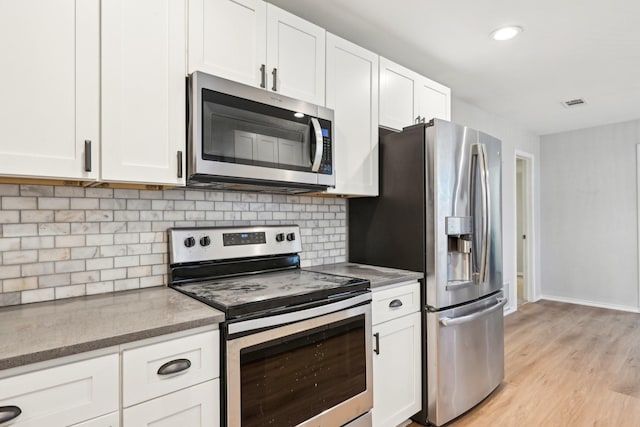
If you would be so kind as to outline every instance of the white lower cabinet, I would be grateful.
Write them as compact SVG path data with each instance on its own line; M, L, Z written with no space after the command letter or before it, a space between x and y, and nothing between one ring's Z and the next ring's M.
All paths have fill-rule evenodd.
M57 366L10 377L0 380L0 406L17 406L22 413L6 425L25 427L42 427L70 426L118 410L119 402L119 354L113 354ZM89 424L87 426L109 426L110 424Z
M103 416L84 422L78 424L74 424L72 427L120 427L120 416L119 412L113 412L113 413Z
M220 423L220 414L219 410L220 390L219 380L215 379L141 404L129 408L125 408L123 412L123 425L134 427L150 426L157 427L218 427Z
M373 325L373 376L374 392L373 427L390 427L399 425L421 409L422 398L421 385L422 378L421 353L421 316L418 303L412 313L406 315L401 308L406 305L406 298L415 295L416 287L419 293L419 284L415 283L386 290L382 287L379 291L373 290L373 318L376 319L376 311L381 311L379 301L386 300L390 294L397 294L397 298L390 298L389 303L382 309L394 311L401 317L377 316L389 320Z

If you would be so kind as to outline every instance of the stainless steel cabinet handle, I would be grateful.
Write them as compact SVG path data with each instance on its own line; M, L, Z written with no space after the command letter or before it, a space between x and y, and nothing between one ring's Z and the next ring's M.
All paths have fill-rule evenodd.
M181 151L177 151L177 176L178 178L182 178L183 176L183 152Z
M379 333L374 333L375 343L374 353L375 351L376 355L378 355L380 354L379 343Z
M168 375L178 373L186 370L190 368L191 364L190 360L186 359L175 359L164 364L158 369L157 374L160 375Z
M455 318L444 317L440 320L440 324L446 327L449 326L454 326L473 321L481 317L491 313L503 307L507 302L507 298L498 298L496 304L488 308L472 314Z
M315 152L313 157L313 161L311 169L314 172L318 172L321 162L324 151L324 146L323 141L322 130L319 121L314 117L310 118L316 141L315 148Z
M393 299L389 304L389 307L392 308L397 308L402 307L403 304L401 300L397 299Z
M18 417L22 413L21 409L17 406L0 406L0 424L10 421Z
M84 143L84 155L85 171L87 172L91 172L92 170L91 146L92 146L91 140L85 140Z
M260 87L262 88L266 88L266 65L264 64L262 64L260 68L261 76L261 82Z
M272 89L275 93L277 90L277 68L273 68L272 74L273 78L273 84Z

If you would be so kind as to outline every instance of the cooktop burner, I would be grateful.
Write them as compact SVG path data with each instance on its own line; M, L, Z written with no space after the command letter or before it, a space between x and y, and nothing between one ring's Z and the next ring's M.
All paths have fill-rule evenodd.
M369 284L367 280L300 269L300 259L296 252L302 251L298 226L263 226L255 227L170 229L171 287L220 310L225 312L227 320L232 319L260 316L273 312L294 311L300 308L338 300L346 295L362 292L368 292Z

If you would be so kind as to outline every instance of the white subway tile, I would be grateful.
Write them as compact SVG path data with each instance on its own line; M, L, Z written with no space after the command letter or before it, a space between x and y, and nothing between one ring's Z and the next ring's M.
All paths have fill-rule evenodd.
M33 276L38 276L52 274L54 273L54 262L38 262L40 263L28 264L21 264L21 273L22 277Z
M153 190L140 190L140 199L161 199L162 197L162 193L161 191Z
M53 222L53 211L20 211L20 220L22 223L37 222Z
M163 219L166 221L183 221L185 218L185 212L183 211L165 211L163 214Z
M106 222L114 220L114 216L113 211L107 210L87 210L86 213L86 222Z
M151 275L151 270L152 270L151 266L138 266L136 267L128 267L127 270L127 278L138 278Z
M69 248L74 247L72 248L82 247L86 245L86 240L84 235L70 235L66 236L55 236L55 244L56 248Z
M131 244L127 245L127 255L133 255L148 254L152 253L152 245L147 243L145 244Z
M51 186L42 185L26 184L22 184L20 187L20 196L54 196L54 188Z
M58 186L54 187L55 197L68 197L83 198L85 195L85 189L82 187ZM45 195L51 195L50 193Z
M124 199L100 199L100 209L105 210L121 210L126 209L126 200Z
M138 199L139 197L139 192L138 190L128 189L114 189L114 198L127 199Z
M114 283L114 287L115 291L122 291L127 290L138 289L140 286L139 278L131 278L133 279L115 280Z
M42 249L38 251L38 259L40 262L53 261L57 261L68 260L70 257L70 249Z
M97 282L99 281L100 271L81 271L77 272L71 273L71 284L83 284Z
M15 224L20 223L20 211L0 211L0 224Z
M95 234L100 233L100 223L81 222L83 223L71 223L71 234Z
M121 233L126 232L127 228L127 222L101 222L100 225L100 233Z
M220 201L224 200L225 194L227 194L219 191L209 191L205 193L205 200L212 201Z
M114 269L114 258L96 258L94 259L86 259L86 266L87 270L97 270Z
M173 210L174 208L175 202L171 200L153 200L151 209L154 210L160 210L164 211L169 210Z
M182 190L163 190L163 198L167 200L184 200L185 196L184 191Z
M86 188L85 193L86 191L86 197L93 198L113 198L113 189L107 188Z
M100 246L100 257L109 257L122 256L126 255L127 249L127 245L113 245L109 246Z
M127 231L129 232L133 232L137 233L142 232L148 232L152 231L152 223L148 221L142 221L138 222L128 222L127 225Z
M127 210L150 210L152 205L152 201L150 200L141 200L129 199L131 200L127 200Z
M215 211L206 211L208 212L204 212L205 214L205 218L203 219L210 221L214 221L223 220L225 212Z
M205 220L205 214L208 212L200 211L189 211L185 213L185 219L191 221L196 221Z
M96 198L70 198L70 208L73 210L96 210L100 209L100 199Z
M140 212L138 211L114 211L113 214L113 219L116 221L139 221L140 219Z
M42 236L53 235L66 235L70 234L70 228L71 228L69 223L43 223L38 225L38 234Z
M157 221L162 220L163 216L163 211L140 211L140 220L143 221Z
M0 238L0 252L7 251L13 251L20 250L21 248L21 239L19 238Z
M205 196L205 191L187 190L185 192L185 199L188 200L204 200Z
M84 271L86 267L85 266L85 260L71 260L69 261L57 261L55 264L55 269L56 273L69 273L73 272Z
M2 260L4 265L15 264L19 264L32 263L38 261L38 251L34 250L28 250L26 251L6 251L2 253Z
M166 282L164 276L159 275L157 276L151 276L141 277L140 280L140 287L143 288L158 286L162 286L166 284Z
M21 270L20 265L18 265L4 266L0 265L0 279L17 278L21 276Z
M21 303L23 304L39 302L53 300L55 297L55 292L53 288L48 288L46 289L41 289L29 290L21 292Z
M18 196L19 194L19 185L11 184L0 184L0 196Z
M86 284L86 294L91 295L107 293L114 291L114 285L113 281L104 281L102 282L90 283Z
M184 211L193 210L195 209L195 202L193 201L176 201L174 205L175 210L180 210Z
M153 265L162 264L163 262L163 254L149 254L147 255L140 255L139 257L139 261L140 265Z
M38 281L37 277L21 277L23 278L8 279L2 280L2 288L3 292L14 292L23 291L31 289L38 289Z
M55 222L85 222L85 212L81 210L59 210L55 212Z
M134 255L130 256L124 256L116 257L112 260L114 260L114 267L118 268L125 267L139 266L140 264L140 257L137 255Z
M114 269L100 270L100 280L103 281L107 281L126 278L126 268L118 268Z
M39 276L38 279L38 284L40 288L48 288L60 286L65 286L70 284L70 273L64 273L62 274L58 274Z
M114 245L114 236L118 236L115 234L87 234L86 237L86 244L90 246L97 246Z
M8 210L12 209L21 210L32 210L38 208L37 203L37 197L14 197L2 196L2 206L3 210Z
M62 299L81 296L86 295L86 289L84 284L78 284L80 285L67 286L59 287L55 288L55 299Z
M99 254L99 247L94 247L88 246L86 247L76 247L71 249L71 259L90 259L97 258Z
M61 210L70 209L70 202L69 198L40 197L38 199L38 209L44 209Z
M143 232L145 233L140 233L140 243L158 243L167 241L165 239L166 233L162 232Z
M140 243L140 234L138 233L120 233L122 234L118 234L114 235L114 243L117 244L131 244Z

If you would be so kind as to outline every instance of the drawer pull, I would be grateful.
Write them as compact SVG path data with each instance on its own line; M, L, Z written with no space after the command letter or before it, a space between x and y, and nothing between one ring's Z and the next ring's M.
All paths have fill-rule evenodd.
M186 370L190 368L191 364L190 360L186 359L177 359L168 362L164 364L158 369L157 374L160 375L169 375L178 373Z
M397 308L402 307L403 304L401 300L397 299L393 299L389 304L389 307L392 308Z
M374 333L375 342L375 346L374 351L376 355L378 355L380 354L379 343L379 333Z
M18 417L22 412L20 408L16 406L0 406L0 424L10 421Z

